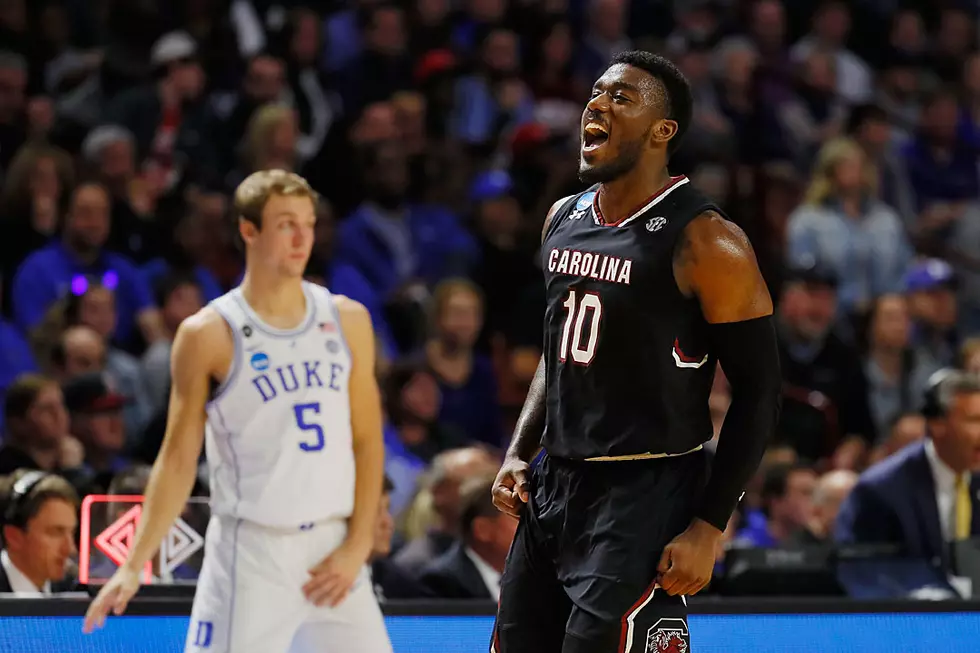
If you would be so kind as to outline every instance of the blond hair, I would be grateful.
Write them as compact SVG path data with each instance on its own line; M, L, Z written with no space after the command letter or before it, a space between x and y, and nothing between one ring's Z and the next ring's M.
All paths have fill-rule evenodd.
M276 130L284 123L289 122L295 124L296 118L294 110L287 106L279 104L268 104L259 108L250 119L246 130L244 146L242 153L249 170L258 170L264 167L264 163L268 157Z
M837 138L827 142L819 151L810 182L805 194L804 203L811 205L819 205L835 194L836 184L834 177L837 166L846 159L852 157L860 157L864 163L862 176L864 189L867 194L873 196L877 195L877 171L857 142L849 138Z
M248 176L237 188L234 195L234 212L239 218L250 222L260 229L262 225L262 214L267 203L273 197L307 197L317 206L320 201L319 195L302 176L288 171L277 169L257 171Z

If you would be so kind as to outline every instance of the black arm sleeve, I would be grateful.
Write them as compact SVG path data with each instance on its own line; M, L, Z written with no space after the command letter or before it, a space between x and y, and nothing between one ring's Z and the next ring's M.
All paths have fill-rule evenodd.
M731 386L732 400L721 431L709 478L696 516L721 530L725 529L746 485L756 471L775 428L781 404L781 374L776 337L772 315L744 321L709 325L711 345Z

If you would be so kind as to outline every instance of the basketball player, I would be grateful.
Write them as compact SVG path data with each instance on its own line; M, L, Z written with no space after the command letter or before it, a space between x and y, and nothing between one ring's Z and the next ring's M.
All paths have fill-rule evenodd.
M670 61L643 51L619 54L596 83L583 115L579 178L591 188L554 204L544 224L542 254L547 292L544 353L493 491L498 508L521 519L503 576L492 651L499 653L686 653L690 648L685 598L708 584L720 538L748 479L758 465L778 411L780 374L770 298L745 235L683 177L670 177L666 164L692 118L692 95L686 80ZM733 397L709 474L703 445L713 437L708 399L717 360L731 381ZM529 463L542 446L545 453L532 470Z
M213 516L207 532L204 564L199 578L185 651L215 653L266 653L322 651L333 653L391 653L391 649L366 570L382 488L383 450L379 394L374 375L374 337L367 311L360 304L301 280L314 239L316 194L303 179L288 172L273 170L253 173L236 190L234 201L246 250L246 271L241 285L183 322L176 335L172 355L173 384L166 435L149 481L143 512L129 556L92 603L85 620L86 631L101 625L109 612L120 615L139 587L140 570L152 557L191 492L202 442L205 437L211 479Z

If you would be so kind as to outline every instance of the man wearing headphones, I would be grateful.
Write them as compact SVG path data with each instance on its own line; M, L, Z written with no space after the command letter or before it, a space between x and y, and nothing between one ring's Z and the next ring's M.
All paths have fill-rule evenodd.
M27 595L46 595L71 589L72 582L66 580L66 571L70 557L75 551L75 533L79 500L74 488L64 479L59 476L38 471L19 470L5 480L0 487L4 501L3 516L3 549L0 553L0 593L11 593Z

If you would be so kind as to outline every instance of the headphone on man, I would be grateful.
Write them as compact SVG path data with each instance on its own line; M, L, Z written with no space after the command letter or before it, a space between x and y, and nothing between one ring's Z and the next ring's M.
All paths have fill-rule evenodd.
M13 484L5 508L3 518L3 525L9 525L23 528L30 517L27 510L29 504L28 500L32 492L49 474L41 471L30 471L25 474Z

